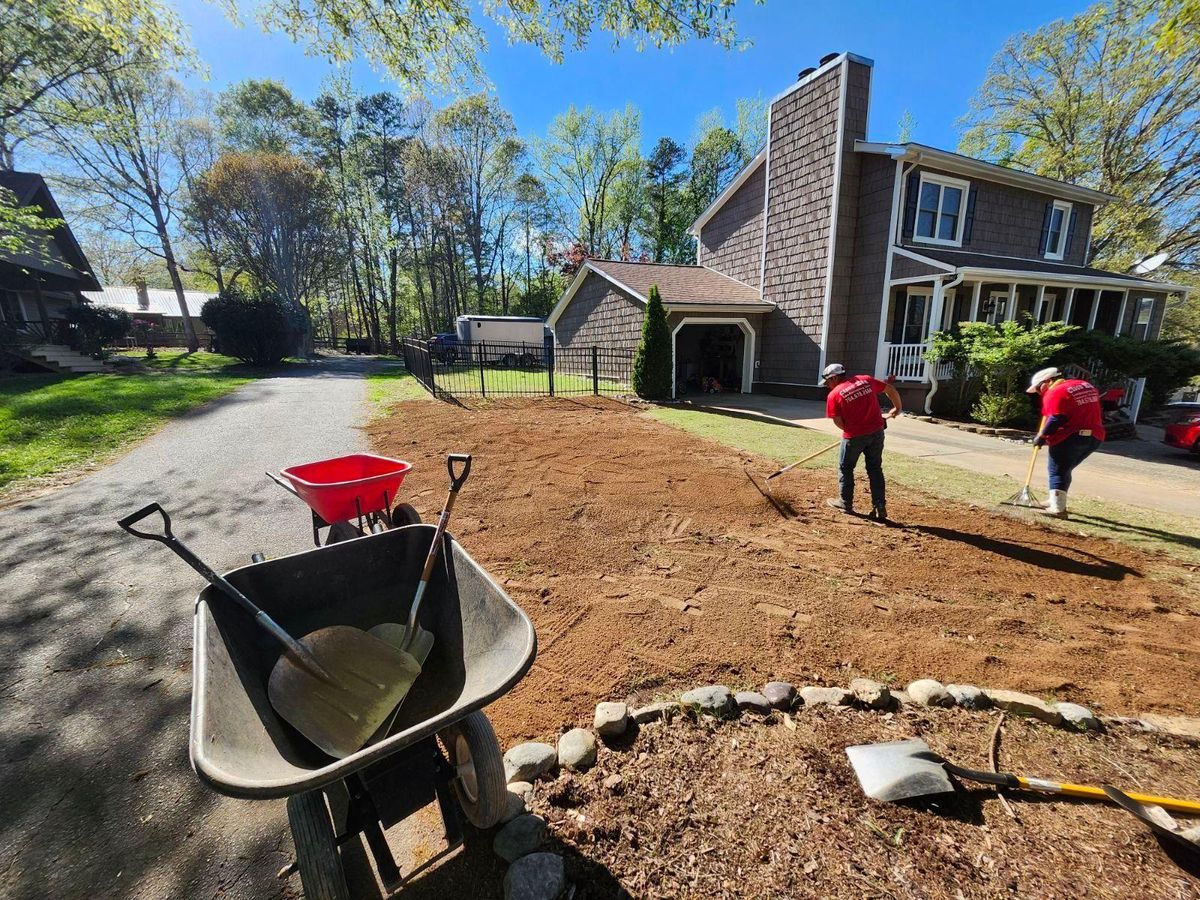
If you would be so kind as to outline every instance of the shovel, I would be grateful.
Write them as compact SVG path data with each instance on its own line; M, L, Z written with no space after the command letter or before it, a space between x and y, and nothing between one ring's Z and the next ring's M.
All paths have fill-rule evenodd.
M926 743L918 738L901 741L852 746L845 750L863 791L871 798L891 802L913 798L954 792L955 788L948 775L972 781L1013 789L1089 799L1111 799L1101 787L1058 782L1006 773L997 773L961 768L932 752ZM1185 814L1200 815L1200 802L1133 793L1126 795L1141 804L1154 805Z
M320 749L334 758L343 758L359 750L388 718L407 692L421 668L411 656L361 630L346 626L330 626L313 632L297 640L226 579L214 571L173 535L170 517L157 502L117 521L120 527L136 537L162 542L219 590L253 616L253 622L282 644L284 651L272 669L268 682L268 698L279 715ZM161 534L132 527L157 511L164 526Z

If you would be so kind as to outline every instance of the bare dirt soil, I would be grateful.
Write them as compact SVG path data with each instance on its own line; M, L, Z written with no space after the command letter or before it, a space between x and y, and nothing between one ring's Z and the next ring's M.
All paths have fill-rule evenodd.
M714 682L748 688L772 679L843 684L859 673L901 684L920 677L1018 689L1115 713L1157 710L1196 714L1200 699L1200 579L1193 568L1112 543L1076 537L996 513L893 489L888 511L901 526L885 527L823 507L836 485L829 470L798 470L776 481L775 493L796 515L784 520L752 485L745 471L770 472L778 464L683 434L613 400L495 401L473 408L423 401L405 402L369 429L376 450L415 463L403 489L427 520L434 520L445 494L444 454L459 451L476 455L473 470L450 530L532 616L540 642L536 664L520 685L489 710L502 740L545 738L585 716L596 701Z

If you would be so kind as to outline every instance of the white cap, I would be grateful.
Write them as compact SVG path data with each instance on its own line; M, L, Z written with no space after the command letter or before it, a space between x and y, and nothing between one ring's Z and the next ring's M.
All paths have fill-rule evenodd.
M1054 367L1048 367L1038 371L1032 376L1029 388L1027 388L1027 393L1033 394L1038 392L1038 388L1045 382L1051 379L1061 377L1062 374L1058 368Z
M843 365L837 363L833 363L825 367L822 374L822 379L826 380L834 376L845 374L845 369Z

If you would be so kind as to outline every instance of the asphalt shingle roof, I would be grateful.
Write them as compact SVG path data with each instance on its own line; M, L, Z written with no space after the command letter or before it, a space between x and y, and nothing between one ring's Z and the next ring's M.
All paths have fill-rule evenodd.
M1131 275L1111 272L1089 266L1078 266L1060 262L1025 259L927 247L923 245L909 245L912 250L922 255L960 268L1009 270L1048 274L1065 275L1121 281L1128 281L1131 285L1156 286L1167 291L1169 287L1153 280Z
M648 298L651 286L656 285L665 304L762 305L762 298L758 290L708 267L590 259L586 263L644 298Z

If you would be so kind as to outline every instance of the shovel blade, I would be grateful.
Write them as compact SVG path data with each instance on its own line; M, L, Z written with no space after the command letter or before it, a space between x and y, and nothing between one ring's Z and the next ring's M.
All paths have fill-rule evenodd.
M398 623L382 623L371 628L368 633L397 648L402 648L417 661L422 668L432 648L434 640L432 633L417 626L410 642L406 626Z
M279 715L325 753L340 760L362 748L408 693L422 668L412 656L363 631L346 626L331 626L309 634L301 640L334 680L332 684L318 677L287 655L281 656L272 671L268 683L268 698Z
M846 747L847 756L865 794L874 799L891 802L912 798L954 792L954 787L945 769L921 739L899 741Z

